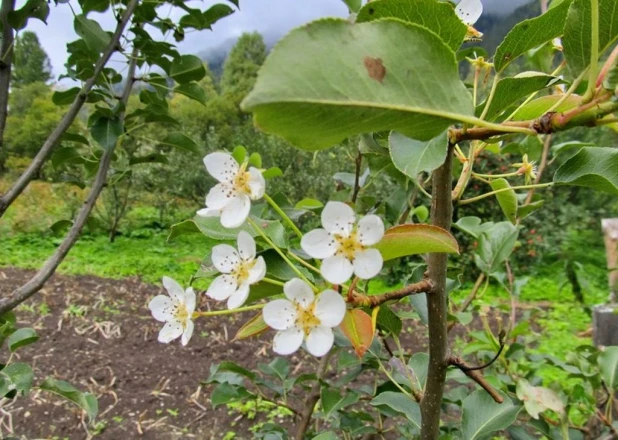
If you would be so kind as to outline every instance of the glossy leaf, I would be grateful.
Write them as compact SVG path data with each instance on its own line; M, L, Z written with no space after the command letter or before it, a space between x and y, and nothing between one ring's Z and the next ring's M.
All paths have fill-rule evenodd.
M459 249L458 245L454 237L447 231L436 226L423 224L406 224L393 227L387 230L381 241L375 246L381 253L385 261L405 256L427 253L458 253Z
M377 323L379 327L397 336L399 335L402 330L403 326L402 321L386 304L382 304L379 308L377 316Z
M243 110L253 112L256 124L264 130L280 135L301 148L312 151L329 147L352 135L366 132L394 129L409 137L422 140L429 140L441 133L454 121L470 118L473 114L471 96L459 78L454 52L436 35L423 27L394 20L383 20L353 25L344 20L325 19L310 23L294 30L277 44L262 67L255 87L242 103ZM411 72L418 72L412 83L409 79ZM298 87L309 82L312 87Z
M100 53L104 52L111 40L110 35L103 30L97 21L89 19L84 15L77 15L74 20L74 27L75 31L85 42L89 49L95 52Z
M563 164L559 168L554 176L554 182L558 184L565 184L592 188L596 190L618 195L618 149L612 148L582 148L579 152L570 158Z
M180 132L169 133L161 142L161 145L167 146L171 146L176 148L194 153L201 156L203 153L202 149L190 138L186 135Z
M583 147L589 147L594 146L594 143L577 141L568 141L558 144L552 145L551 150L554 155L558 155L569 151L574 152L571 150L575 149L579 150Z
M98 412L98 404L95 396L88 392L82 392L77 389L67 382L49 377L38 387L41 389L58 395L72 402L86 412L91 422L95 418Z
M322 202L318 200L310 198L305 198L296 203L295 208L296 209L306 209L308 210L324 208L322 207L324 206Z
M480 235L477 251L475 254L475 262L481 271L491 274L500 270L502 265L511 254L518 236L519 229L509 222L502 222L494 224Z
M448 144L448 140L446 131L429 141L424 142L409 138L397 132L392 131L389 137L389 146L391 158L396 168L407 176L413 179L417 179L420 172L430 172L436 169L442 165L446 159Z
M235 341L244 339L259 335L268 330L269 328L267 324L264 321L262 313L260 312L240 327L233 339Z
M429 364L429 354L422 352L418 352L413 355L408 362L408 366L413 372L416 377L417 382L420 389L423 390L425 389L428 372Z
M495 195L501 208L506 217L511 223L516 224L517 218L518 200L515 192L511 187L508 181L502 177L498 179L492 180L490 185L493 191L509 189L496 194Z
M74 87L66 90L57 90L53 93L52 98L52 102L57 105L66 105L71 104L79 93L81 89L78 87Z
M530 203L526 205L519 206L517 210L517 217L521 220L527 217L537 210L541 209L544 204L544 200L538 200Z
M560 100L564 97L557 95L547 95L533 100L520 108L513 116L513 120L529 120L538 118L544 114ZM575 95L570 95L567 99L553 110L557 112L564 112L574 108L579 105L582 97Z
M378 406L385 405L389 407L393 410L401 414L409 420L416 428L421 429L421 412L418 403L402 393L398 392L387 391L379 394L369 402L373 406Z
M362 4L362 0L342 0L346 5L350 11L350 12L357 13L361 8Z
M354 392L348 391L342 396L338 390L327 387L322 387L321 392L321 403L324 413L325 419L329 419L334 413L343 409L346 407L355 403L359 400L359 395Z
M357 18L358 23L387 18L395 18L403 21L420 25L425 27L436 33L446 44L454 50L459 49L467 32L467 27L457 16L453 7L448 3L436 0L379 0L367 3L359 12Z
M180 84L184 84L200 80L205 76L206 72L202 60L198 57L194 55L183 55L172 62L170 70L170 77Z
M32 344L40 338L32 328L20 328L10 335L8 339L8 347L11 352L15 351L21 347Z
M454 226L462 231L467 233L478 239L482 233L487 230L494 226L494 222L488 222L482 223L482 220L480 218L473 216L467 216L459 219L453 226Z
M340 328L350 341L355 351L359 358L363 356L371 345L374 337L375 330L373 326L371 317L365 312L359 309L346 310L346 313L342 323L340 324Z
M618 346L609 346L599 355L598 362L603 380L609 389L618 390Z
M123 134L124 128L122 123L119 118L114 117L100 116L90 128L90 133L92 137L103 149L108 150L115 148L118 138Z
M551 410L557 413L561 416L564 416L565 410L564 404L558 395L553 390L542 387L534 387L526 379L520 379L517 383L516 391L518 399L519 399L524 403L524 407L530 416L535 419L539 419L539 414L547 410Z
M462 429L463 439L468 440L482 439L488 437L491 433L505 429L514 423L521 407L515 406L507 395L502 392L499 392L504 399L502 404L495 402L491 396L484 390L477 390L463 400Z
M196 83L187 83L178 85L174 90L174 92L187 96L189 98L206 105L206 94L204 90L201 86Z

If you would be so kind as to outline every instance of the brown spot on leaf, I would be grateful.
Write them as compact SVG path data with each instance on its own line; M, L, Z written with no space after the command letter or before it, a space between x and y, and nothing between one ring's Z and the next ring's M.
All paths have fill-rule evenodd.
M378 81L379 81L381 84L386 74L386 69L381 58L373 58L368 56L364 58L364 64L367 70L369 77Z

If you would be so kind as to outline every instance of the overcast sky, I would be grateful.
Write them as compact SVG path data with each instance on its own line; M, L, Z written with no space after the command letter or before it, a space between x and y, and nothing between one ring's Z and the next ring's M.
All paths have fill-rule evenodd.
M347 8L341 0L240 0L241 9L230 16L223 19L213 26L213 31L190 32L179 46L180 51L184 53L202 53L235 39L244 32L255 31L262 33L270 45L292 28L321 17L334 16L344 17L348 15ZM54 76L57 77L65 71L64 66L67 57L66 44L77 38L73 28L73 14L68 4L58 4L57 6L52 3L47 26L38 20L30 20L27 29L36 32L52 63ZM485 13L498 14L508 14L518 7L532 0L483 0ZM97 20L105 30L113 31L115 22L111 14L101 14L91 13L89 17ZM193 7L207 8L217 0L193 1ZM79 6L76 0L70 0L72 6L78 10ZM18 7L26 1L18 0ZM172 18L176 15L172 11Z

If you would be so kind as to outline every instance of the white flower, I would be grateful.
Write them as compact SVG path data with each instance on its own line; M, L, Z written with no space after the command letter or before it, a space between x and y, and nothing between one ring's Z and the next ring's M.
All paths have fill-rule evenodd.
M310 286L297 277L285 283L284 288L285 296L289 299L277 299L267 304L263 310L264 321L272 328L278 330L273 342L273 349L277 354L288 355L298 350L305 339L306 349L313 355L319 357L325 355L332 347L334 340L334 335L332 329L340 324L345 316L346 308L345 302L341 295L333 290L324 290L316 299Z
M383 258L379 251L368 247L379 242L384 234L384 225L380 217L373 215L364 216L356 225L356 217L352 208L342 202L328 202L322 212L321 219L324 229L318 229L311 231L302 237L301 242L302 249L313 258L324 259L321 266L321 274L328 281L334 284L341 284L350 279L353 273L360 278L367 279L374 277L380 272L383 264Z
M212 188L206 197L206 209L199 210L197 215L206 216L220 215L222 225L227 228L235 228L241 226L245 221L249 213L251 205L251 200L257 200L264 196L265 188L265 181L261 172L252 166L247 170L247 163L239 165L231 155L223 152L215 152L204 157L204 163L207 170L219 183Z
M166 323L160 331L158 337L159 342L168 343L182 335L181 342L183 346L187 345L193 333L194 327L192 316L195 309L196 297L194 290L190 287L184 290L174 279L164 276L162 280L164 286L170 296L158 295L150 301L149 307L154 318L159 321Z
M480 0L461 0L458 4L455 11L457 15L468 27L468 32L466 36L466 40L473 40L480 39L484 35L473 27L473 26L478 20L482 14L483 10L483 6Z
M214 266L223 274L213 280L206 293L210 297L216 300L227 300L227 305L230 310L242 305L248 297L250 285L258 282L263 279L266 273L266 265L264 260L261 256L256 259L256 243L249 233L241 231L237 238L238 251L229 245L223 244L213 247L211 256Z

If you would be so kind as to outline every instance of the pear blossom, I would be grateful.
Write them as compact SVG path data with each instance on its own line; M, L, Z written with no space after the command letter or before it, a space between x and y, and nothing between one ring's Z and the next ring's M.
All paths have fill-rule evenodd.
M468 31L465 39L468 41L481 39L480 38L484 35L473 27L473 26L478 20L482 14L483 6L480 0L461 0L456 7L455 11L457 15L468 27Z
M277 299L267 304L263 309L263 319L267 325L278 331L273 340L273 350L280 355L289 355L297 350L305 340L307 351L317 357L324 356L332 347L334 340L334 335L332 329L340 324L345 316L346 308L345 302L341 295L333 290L326 290L320 293L316 298L310 286L299 278L294 278L284 284L284 293L287 299Z
M247 163L239 164L229 153L215 152L204 157L204 163L207 170L219 183L212 188L206 197L206 208L198 211L198 215L206 217L220 215L222 227L235 228L241 226L248 217L251 205L251 200L259 200L265 194L265 179L257 168L251 167L247 168Z
M256 243L249 233L240 230L237 240L238 250L227 244L221 244L213 247L211 258L214 265L222 274L213 280L206 293L210 297L218 301L227 300L228 309L234 309L240 307L246 300L249 294L250 285L258 282L263 279L266 273L266 265L262 256L256 258Z
M183 287L170 277L164 276L162 282L169 296L163 295L159 295L152 299L149 304L149 308L154 318L159 321L165 323L158 336L158 341L164 343L168 343L182 335L181 342L183 346L187 345L193 333L194 327L192 316L195 309L196 301L196 296L194 290L190 287L185 290Z
M321 220L323 227L309 232L301 238L301 247L311 257L324 260L321 266L321 274L328 281L334 284L341 284L350 279L353 274L362 279L368 279L377 275L382 268L383 258L379 251L368 247L377 244L384 235L384 225L380 217L373 215L364 216L357 224L355 213L346 203L332 201L327 203L321 214Z
M522 163L516 163L511 166L515 167L520 169L517 170L517 174L525 176L525 183L528 184L532 183L536 178L537 168L534 161L528 161L528 155L524 154Z

